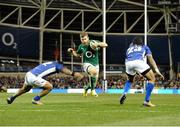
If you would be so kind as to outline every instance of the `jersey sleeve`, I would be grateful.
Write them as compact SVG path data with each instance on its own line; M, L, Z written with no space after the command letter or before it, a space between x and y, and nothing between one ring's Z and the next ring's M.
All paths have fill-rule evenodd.
M146 54L147 55L151 55L152 53L149 47L147 46L145 46Z
M62 70L64 66L62 65L64 64L57 63L56 68L56 69L58 72Z

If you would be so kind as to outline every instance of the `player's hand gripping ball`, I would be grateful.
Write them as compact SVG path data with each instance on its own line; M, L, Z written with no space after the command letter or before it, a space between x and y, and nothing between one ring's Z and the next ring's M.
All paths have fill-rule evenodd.
M91 41L90 44L91 49L95 50L99 50L98 44L99 43L95 41Z

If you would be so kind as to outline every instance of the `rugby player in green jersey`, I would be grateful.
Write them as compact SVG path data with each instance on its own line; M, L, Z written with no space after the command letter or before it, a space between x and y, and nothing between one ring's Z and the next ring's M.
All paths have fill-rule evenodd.
M68 51L69 52L74 56L77 57L82 57L83 59L83 68L85 72L89 75L89 84L85 87L83 95L86 96L87 96L87 92L90 88L91 90L91 95L97 97L98 95L95 90L95 87L98 79L99 71L99 59L98 55L100 47L101 48L106 48L108 46L107 43L98 41L99 40L90 40L87 32L82 32L81 34L80 32L80 37L81 43L78 47L78 48L76 52L73 48L69 48Z

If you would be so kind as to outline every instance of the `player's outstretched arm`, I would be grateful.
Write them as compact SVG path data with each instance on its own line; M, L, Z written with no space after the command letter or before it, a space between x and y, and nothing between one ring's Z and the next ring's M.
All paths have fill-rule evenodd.
M106 48L108 46L107 43L103 42L98 42L100 43L92 43L92 48L97 49L95 48L101 47L102 48Z
M68 52L74 56L76 57L80 57L79 53L78 55L77 52L72 48L68 48L67 52Z
M148 55L147 58L149 62L152 66L156 73L160 76L161 76L161 77L164 81L164 77L160 72L154 59L152 55Z
M84 79L84 75L80 74L82 73L77 72L73 72L67 68L65 67L60 71L67 75L70 75L76 78L78 81L82 79L83 77Z
M74 74L73 74L77 81L79 81L83 79L84 78L84 74L83 76L82 74L78 72L74 72Z
M100 42L99 44L98 42L98 47L100 47L104 48L108 47L108 44L104 42Z

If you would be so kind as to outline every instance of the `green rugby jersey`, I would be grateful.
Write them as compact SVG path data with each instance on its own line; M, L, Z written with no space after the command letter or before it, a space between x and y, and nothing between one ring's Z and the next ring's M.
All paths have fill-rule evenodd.
M98 65L99 65L99 61L98 52L99 50L98 49L96 50L91 49L90 45L91 41L94 41L98 43L101 41L95 40L89 40L89 41L88 45L86 45L80 44L77 50L77 53L82 55L83 59L83 63L89 63L95 66Z

